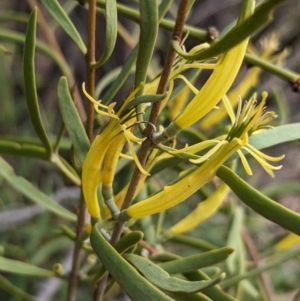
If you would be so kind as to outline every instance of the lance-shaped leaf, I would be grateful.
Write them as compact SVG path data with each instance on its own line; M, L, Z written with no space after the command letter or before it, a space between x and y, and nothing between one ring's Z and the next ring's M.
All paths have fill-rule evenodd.
M118 23L117 13L116 0L106 0L105 6L106 22L106 31L105 40L104 51L98 61L92 65L93 68L97 68L103 65L109 58L114 50L117 37L117 33Z
M143 237L143 232L139 231L133 231L121 237L120 240L118 240L114 246L115 250L120 254L121 254L129 250L134 249L136 245ZM94 277L95 280L97 280L101 279L104 274L106 270L104 267L105 266L101 266L99 270L95 276Z
M205 281L199 281L191 282L187 281L174 277L170 277L170 275L157 265L144 257L133 254L124 254L123 256L130 262L151 282L155 285L167 291L174 292L182 292L191 293L198 292L204 289L214 285L221 281L225 277L225 273L220 274L219 276L211 280Z
M65 31L76 44L83 54L87 53L87 49L80 35L74 25L57 0L51 0L53 1L45 0L40 0L47 10L58 23Z
M18 191L31 200L52 212L57 215L72 221L76 221L76 215L72 213L54 201L38 189L28 181L24 178L16 175L13 169L4 159L0 157L0 177L4 178L12 187Z
M269 220L299 235L300 235L300 214L297 213L287 208L267 197L262 194L243 180L230 169L222 165L217 171L216 175L226 183L239 198L243 202L259 214L263 216Z
M31 14L29 20L26 35L23 60L23 71L24 85L25 95L28 111L30 118L35 130L46 149L47 154L49 159L51 158L52 150L52 146L46 133L41 117L38 102L37 92L36 88L35 69L34 58L35 54L36 36L36 31L37 9L34 9Z
M267 131L264 131L256 134L256 133L249 138L249 144L250 144L256 148L259 149L267 148L268 147L279 144L300 139L300 123L292 123L294 124L289 124L278 126Z
M140 20L140 25L139 46L137 60L136 64L135 83L136 88L141 82L145 82L146 80L149 65L153 52L157 36L158 28L158 5L157 0L139 0ZM143 118L142 111L143 113L142 105L138 105L136 109L137 117L137 121L142 122ZM143 95L143 89L141 89L136 96Z
M82 123L78 113L69 90L68 82L66 77L61 77L61 78L58 84L58 91L57 89L60 110L66 127L71 140L74 146L75 151L82 166L84 161L90 147L90 144Z
M155 287L137 272L110 244L101 234L97 224L93 227L90 238L92 247L94 248L95 252L105 267L109 272L112 277L119 283L122 288L130 298L134 301L148 300L151 301L170 301L174 300L166 295Z
M0 275L0 288L8 293L12 296L16 298L18 298L18 300L27 301L36 301L36 299L34 297L22 290L17 286L12 283L5 278L4 276Z
M135 86L137 87L141 82L145 82L146 77L148 68L153 52L154 46L156 41L158 29L158 11L157 0L141 0L139 4L140 14L140 26L139 47L136 67Z
M194 255L184 258L182 258L163 263L158 264L158 266L167 272L171 274L175 274L188 272L203 268L203 267L207 267L227 259L230 254L235 250L229 247L225 247L219 249ZM152 258L155 259L155 257Z
M41 159L48 160L48 155L46 152L45 148L41 145L36 144L32 143L21 142L12 140L13 138L11 139L1 139L0 142L0 153L3 153L18 156L24 156L37 158Z
M203 291L203 295L204 294L213 300L224 301L239 301L222 291L219 285L215 285L208 288ZM199 271L196 271L184 273L184 275L187 279L191 281L210 280L210 279L203 271L197 270ZM168 262L180 259L181 257L177 255L169 253L162 253L151 257L154 259L158 261L164 262Z
M122 86L130 73L134 64L136 61L138 55L139 45L137 45L131 52L127 60L122 66L122 67L121 71L116 79L111 86L110 86L105 94L102 99L103 103L105 104L109 103ZM159 20L161 20L163 16L164 16L172 2L172 0L165 0L160 3L158 14L159 14ZM117 7L123 7L122 5L118 4ZM98 0L97 5L101 5L99 1Z
M39 277L54 277L55 275L54 271L44 269L33 265L16 260L10 259L4 257L0 257L0 270L2 271L11 273L16 274Z
M167 95L163 94L156 94L151 95L142 95L137 97L130 102L128 104L124 109L125 110L129 110L134 107L140 104L154 103L159 101L163 100L163 98Z

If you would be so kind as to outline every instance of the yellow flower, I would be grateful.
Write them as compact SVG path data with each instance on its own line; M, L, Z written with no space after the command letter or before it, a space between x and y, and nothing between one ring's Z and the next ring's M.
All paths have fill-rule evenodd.
M113 157L106 159L110 162L115 164L124 144L124 138L128 143L131 154L134 159L136 164L142 173L148 174L142 167L135 153L132 142L141 143L145 139L134 136L131 130L136 121L136 117L134 113L134 108L130 108L130 102L141 87L137 87L126 99L124 103L119 110L117 114L113 110L115 103L105 106L95 100L86 92L84 84L83 85L83 91L89 100L94 103L96 112L104 116L110 117L111 119L103 131L95 139L91 146L83 165L82 176L82 184L83 192L89 213L91 214L92 218L96 219L100 218L100 209L97 194L97 188L104 178L106 186L109 186L111 180L112 182L114 170L109 169L109 164L105 164L105 171L103 168L105 157L110 146L113 145L118 151L115 152Z
M176 135L181 129L189 127L200 119L213 109L227 92L236 78L245 55L249 37L242 42L225 53L220 57L213 69L213 71L209 78L204 85L186 107L184 111L161 133L156 134L153 138L153 143L157 144L170 138ZM242 12L240 16L237 24L241 23L253 13L254 7L254 2L252 2L248 5L252 7L247 7L246 11Z
M140 202L133 205L126 210L122 211L119 216L119 220L125 220L129 218L139 218L166 210L176 205L185 200L213 178L221 165L234 153L248 144L248 137L255 131L268 128L267 123L277 116L272 112L265 112L264 104L268 93L263 93L263 98L260 104L256 107L256 101L255 94L243 107L239 106L235 122L226 138L222 140L217 140L216 146L204 156L197 159L191 159L190 161L196 164L204 163L197 169L193 168L189 170L174 184L167 186L160 192ZM270 165L268 168L272 168Z

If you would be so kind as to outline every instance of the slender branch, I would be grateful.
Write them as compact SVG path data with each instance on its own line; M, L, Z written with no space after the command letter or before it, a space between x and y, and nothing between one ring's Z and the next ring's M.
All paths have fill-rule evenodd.
M243 239L254 262L257 267L262 265L261 264L261 260L256 247L254 243L247 230L244 228L242 232ZM265 292L269 301L274 299L274 295L270 281L270 280L266 273L261 273L260 276L262 282L264 286Z
M78 209L78 221L76 229L76 240L75 242L73 256L71 274L70 272L68 287L67 297L67 301L75 301L76 299L76 294L78 281L78 277L81 260L82 256L81 241L80 237L82 236L79 234L83 231L85 223L85 210L86 212L85 203L83 197L83 195L81 195L80 203Z
M75 301L76 297L76 293L78 281L78 274L82 255L82 251L81 247L82 239L80 234L84 231L85 219L86 206L82 194L80 202L78 216L78 222L76 232L76 240L74 249L73 260L72 268L69 280L68 294L67 299L69 301ZM86 59L87 71L87 78L86 89L88 93L92 96L94 95L95 87L95 70L91 67L91 63L95 62L95 51L96 29L96 0L90 0L89 4L88 23L88 43ZM90 141L94 140L93 139L93 132L94 112L94 108L92 103L88 101L87 122L86 127L86 131Z
M95 61L95 54L96 32L96 0L90 0L89 5L88 28L88 43L86 59L87 69L87 79L86 90L93 98L95 89L95 69L91 68L91 64ZM94 112L94 106L92 102L88 102L87 121L86 128L87 134L91 142L93 139L93 134Z

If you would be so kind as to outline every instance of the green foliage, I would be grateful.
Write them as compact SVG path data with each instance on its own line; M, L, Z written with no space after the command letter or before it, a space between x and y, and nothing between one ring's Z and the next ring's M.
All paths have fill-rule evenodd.
M2 102L0 144L0 204L0 229L3 233L0 242L0 300L36 300L40 296L49 300L116 300L123 292L133 300L235 301L270 300L277 294L281 300L293 301L287 295L297 296L299 267L287 265L299 259L300 214L282 203L282 197L299 193L298 171L288 169L297 160L287 154L291 148L299 152L300 124L289 106L288 91L270 91L267 104L267 93L263 92L261 97L251 93L265 89L264 80L257 71L263 70L292 84L294 92L299 93L299 74L283 65L288 51L274 47L280 42L277 37L264 36L261 30L269 24L281 3L291 5L288 0L266 0L258 5L255 0L242 0L239 4L239 15L231 15L232 24L221 31L219 40L216 33L189 24L189 17L199 13L200 1L144 0L118 2L114 0L39 1L29 13L21 12L14 3L0 4L0 82ZM285 156L273 157L259 151L283 144L287 155L282 170L291 176L284 180L277 164ZM275 96L277 104L273 111L284 111L279 124L273 121L278 115L265 109ZM249 156L254 158L269 175L279 174L279 178L271 182L262 175ZM50 298L45 289L53 278L60 281L59 289L54 288ZM239 72L243 61L248 62L252 68ZM225 111L226 118L212 114L214 110ZM202 124L202 117L212 122L209 129ZM281 269L275 276L267 273L273 269ZM256 40L258 35L264 42L260 48ZM193 37L199 45L191 47ZM248 175L255 174L252 178L243 174L242 166ZM162 53L164 66L159 66ZM237 77L240 85L232 84ZM32 7L35 1L26 1ZM208 70L207 76L198 76ZM65 261L73 262L69 268ZM238 102L234 93L241 98Z

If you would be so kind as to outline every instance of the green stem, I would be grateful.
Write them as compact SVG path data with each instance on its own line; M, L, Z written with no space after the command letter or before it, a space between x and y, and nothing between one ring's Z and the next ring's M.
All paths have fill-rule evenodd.
M245 61L250 64L260 68L273 74L283 79L284 80L294 83L298 80L299 80L300 76L299 74L293 71L286 68L283 68L279 66L273 64L268 61L258 57L254 55L251 55L247 53L245 56ZM300 87L297 87L297 90L300 91Z
M58 153L59 148L61 140L62 140L64 134L66 129L65 124L62 124L59 132L57 138L53 147L53 151L54 153Z
M189 33L189 35L201 40L209 40L208 36L207 35L207 30L203 29L200 29L193 26L187 25L185 25L183 30L184 34ZM140 21L140 17L139 13L135 10L130 8L127 6L121 4L117 4L118 13L132 20L133 21L138 22ZM161 27L168 30L173 31L173 30L175 26L175 22L171 20L165 19L161 19L159 25ZM105 0L97 0L97 6L104 8L105 6Z

